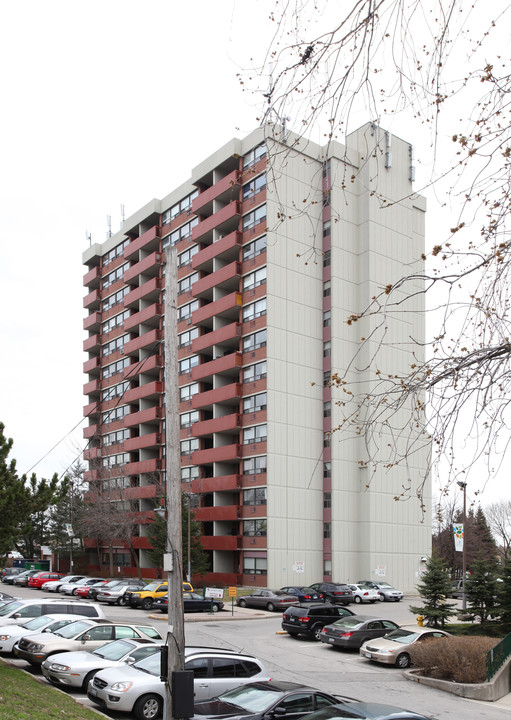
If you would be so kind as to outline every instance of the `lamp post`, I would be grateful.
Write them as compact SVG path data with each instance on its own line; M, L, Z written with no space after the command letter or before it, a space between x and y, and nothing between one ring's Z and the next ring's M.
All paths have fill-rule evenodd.
M457 485L463 490L463 538L462 561L462 575L463 579L462 594L462 609L466 611L466 491L467 483L462 481L457 481Z

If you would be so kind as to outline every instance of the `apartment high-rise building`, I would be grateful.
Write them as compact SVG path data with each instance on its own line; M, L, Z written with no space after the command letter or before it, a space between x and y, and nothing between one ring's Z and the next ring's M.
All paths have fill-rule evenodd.
M425 517L416 499L396 503L395 496L426 467L427 447L413 455L407 467L377 472L369 483L362 439L334 433L344 410L337 404L341 392L328 386L331 373L351 367L350 378L363 386L371 374L370 362L349 365L360 346L360 334L347 324L347 317L363 308L378 290L415 268L423 252L425 200L412 192L411 145L370 124L348 136L346 146L333 142L321 147L274 126L260 127L243 140L234 139L193 169L190 180L160 200L154 199L125 221L121 231L84 251L87 316L84 320L88 403L85 407L88 470L86 478L105 498L137 513L131 539L99 539L105 562L112 544L115 564L133 573L136 560L146 577L158 574L148 557L147 527L165 481L164 335L165 247L175 244L178 255L178 342L182 485L203 528L202 544L210 559L209 584L278 586L326 580L345 581L382 577L409 591L416 584L422 557L431 553L430 488L424 490ZM407 313L395 318L378 353L379 368L398 373L411 364L405 338L424 336L423 297L418 293ZM95 546L90 545L90 566L97 563Z

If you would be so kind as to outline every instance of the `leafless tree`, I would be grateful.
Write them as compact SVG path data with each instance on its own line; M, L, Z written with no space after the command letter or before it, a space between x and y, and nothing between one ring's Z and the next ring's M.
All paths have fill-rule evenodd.
M490 504L484 509L488 524L494 536L500 544L504 557L508 557L511 545L511 500L502 500Z
M390 282L385 277L369 303L346 318L360 346L347 368L337 368L332 381L342 394L343 419L338 429L364 439L366 451L359 461L372 469L407 464L430 445L434 450L423 474L423 481L434 466L447 468L446 486L485 462L485 480L495 474L508 450L511 390L509 293L511 266L509 223L511 199L511 86L506 31L511 4L507 1L463 3L459 0L354 0L334 5L322 0L276 0L270 19L275 29L272 44L250 70L239 74L244 89L265 95L261 123L284 123L291 114L294 125L302 128L298 136L316 137L321 132L326 141L343 141L347 133L369 118L379 125L398 129L410 139L428 137L422 174L427 174L418 192L429 190L442 212L436 237L422 258L423 270ZM426 295L433 329L425 342L409 337L410 367L396 371L379 367L379 350L386 345L388 324L398 315L410 311L418 293ZM372 381L361 391L355 379L360 371L369 372ZM396 492L396 499L409 495L410 487ZM389 206L381 197L381 212Z

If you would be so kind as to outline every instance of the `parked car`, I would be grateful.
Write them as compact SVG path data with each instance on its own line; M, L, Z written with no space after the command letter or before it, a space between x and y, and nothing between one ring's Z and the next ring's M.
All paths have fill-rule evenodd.
M76 582L81 579L85 577L84 575L75 575L71 574L62 577L58 580L48 581L44 583L41 589L45 592L59 592L60 587L64 584L70 582Z
M334 605L321 603L322 604L301 604L289 607L283 614L282 627L289 635L294 636L302 635L319 640L322 629L324 626L332 623L340 618L355 615L352 611L347 608Z
M184 612L204 612L208 611L217 612L224 608L224 603L216 598L209 598L194 592L183 592L183 606ZM168 594L158 598L157 597L153 603L153 609L166 614L168 613Z
M142 581L135 580L125 584L119 584L109 588L105 587L99 587L96 596L97 601L124 606L129 604L128 596L127 593L140 591L147 584Z
M28 578L27 586L33 588L40 589L44 583L55 580L59 580L63 577L63 573L44 571L40 571Z
M116 639L147 637L153 639L162 639L157 630L150 626L117 623L101 619L78 620L52 633L43 633L21 638L14 646L13 651L15 656L25 660L33 665L41 664L48 656L56 653L81 650L94 650Z
M29 578L41 571L37 570L27 570L15 576L12 581L12 584L16 586L27 586Z
M359 584L349 584L349 588L352 590L354 602L359 604L365 602L373 603L380 599L380 596L378 590L367 585Z
M314 583L309 586L313 589L323 594L325 603L349 605L353 600L353 593L347 584L341 583L326 583L322 582L320 583Z
M141 608L146 611L152 609L153 602L156 598L164 596L168 590L167 582L163 582L157 580L146 585L138 591L130 592L129 597L129 603L132 608Z
M45 598L41 599L24 599L16 600L0 608L0 624L5 625L18 624L26 619L55 613L66 614L72 614L89 617L104 618L104 614L101 606L89 602L59 599Z
M382 618L366 616L353 615L339 619L332 624L324 626L320 635L321 642L325 643L335 648L360 648L362 644L374 638L379 638L400 627L395 622Z
M358 585L366 585L375 589L379 592L379 596L380 601L400 601L403 597L403 593L395 588L387 582L363 581L358 581Z
M112 579L110 580L105 580L104 582L93 584L95 585L90 586L88 594L89 599L96 600L99 590L109 587L114 587L121 584L128 584L121 579Z
M75 592L75 596L85 598L91 597L90 591L94 589L98 589L109 581L106 579L102 579L92 584L88 585L78 585ZM95 598L90 599L96 599Z
M395 706L379 703L368 703L355 701L348 704L342 704L330 706L317 711L311 715L307 716L307 720L336 720L339 718L348 718L364 720L434 720L430 717L428 717Z
M1 580L3 583L7 583L9 578L13 579L18 575L25 571L25 569L20 567L9 567L7 568L3 568L1 572Z
M297 595L290 595L280 590L258 590L251 594L239 597L236 601L238 606L265 609L269 611L284 610L291 605L299 603Z
M463 579L452 582L451 586L451 590L449 596L453 598L459 598L457 599L463 598L463 587L464 583Z
M0 604L4 605L15 600L21 599L18 597L16 597L4 592L0 592Z
M59 591L60 594L76 596L78 588L89 587L93 585L97 582L102 580L101 578L95 577L85 577L75 582L64 583L64 584L60 586Z
M282 591L287 593L291 595L296 595L300 603L309 602L322 602L324 599L322 593L318 592L312 588L308 586L287 586L281 588Z
M322 708L342 702L343 698L339 696L334 696L311 687L293 682L279 681L272 680L271 682L256 682L240 687L235 688L216 697L210 701L196 702L194 708L194 718L219 718L233 720L262 720L266 718L290 717L296 720Z
M156 654L127 667L99 671L89 684L87 693L90 700L101 707L118 712L134 713L136 720L149 720L157 717L161 714L165 695L165 686L160 677L160 655ZM187 647L185 651L185 670L194 670L194 691L196 701L208 700L233 687L243 686L257 680L269 680L270 676L262 663L255 656L219 648L209 648Z
M52 632L76 620L81 617L74 614L57 614L44 615L29 619L19 624L13 624L5 626L0 626L0 652L5 653L11 653L13 649L14 644L22 637L40 633L44 631Z
M391 631L388 635L378 639L368 641L361 646L359 652L361 656L374 661L386 664L393 664L400 668L406 668L410 666L411 660L408 650L409 646L417 642L424 642L449 637L450 633L440 630L414 627L410 629L402 628Z
M90 681L97 672L106 668L119 667L139 661L156 652L159 654L163 640L152 640L147 638L114 640L91 652L85 651L66 652L54 654L43 661L41 668L43 675L54 684L69 687L81 688L86 691Z

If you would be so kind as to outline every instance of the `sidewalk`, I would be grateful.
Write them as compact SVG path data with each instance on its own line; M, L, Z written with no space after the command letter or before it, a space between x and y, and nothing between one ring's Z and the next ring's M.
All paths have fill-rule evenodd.
M234 604L233 608L227 602L223 610L216 612L185 613L184 616L185 623L190 622L208 622L213 619L216 621L241 620L254 620L275 617L282 617L282 611L271 612L264 610L249 608L243 608ZM154 620L164 620L169 619L167 615L159 613L160 614L150 614L148 617Z

